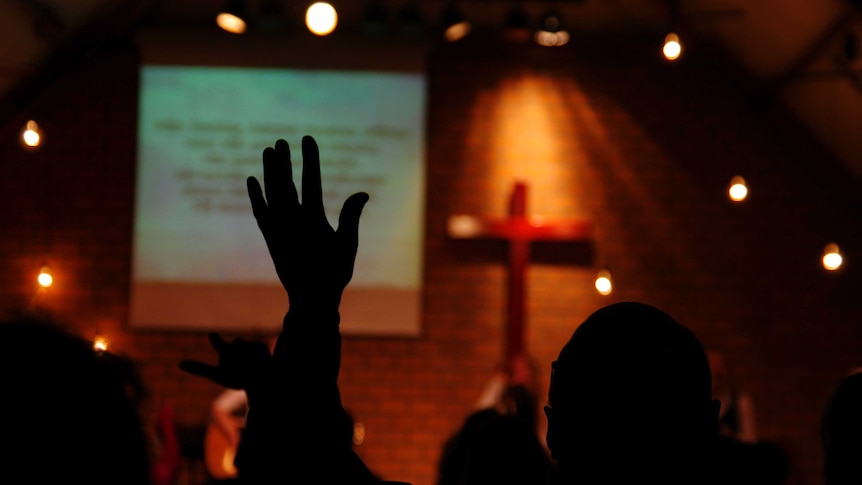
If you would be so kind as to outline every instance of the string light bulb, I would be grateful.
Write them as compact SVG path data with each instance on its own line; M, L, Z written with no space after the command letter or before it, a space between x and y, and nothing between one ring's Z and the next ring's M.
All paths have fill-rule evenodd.
M597 275L595 282L595 288L601 295L606 296L612 293L613 289L610 272L606 270L601 270Z
M43 288L48 288L52 286L54 279L50 270L47 265L43 265L40 270L40 272L37 277L38 284Z
M42 133L37 123L33 120L28 120L25 126L21 133L21 139L25 146L31 148L38 147L42 141Z
M662 49L662 52L665 58L670 61L676 61L681 55L682 51L682 47L679 36L675 32L671 32L666 35Z
M840 252L838 245L834 243L828 243L824 249L822 260L823 267L829 271L834 271L840 268L843 263L843 257Z
M334 31L338 22L338 16L334 7L330 4L326 2L316 2L309 6L307 10L305 19L307 28L314 34L320 36L328 35Z
M734 176L731 180L728 190L728 194L730 199L735 202L740 202L746 199L748 194L748 189L745 180L740 176Z

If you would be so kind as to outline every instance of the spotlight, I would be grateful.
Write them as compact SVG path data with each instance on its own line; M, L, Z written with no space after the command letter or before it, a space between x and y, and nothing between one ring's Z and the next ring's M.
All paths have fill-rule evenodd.
M670 61L674 61L678 59L682 52L682 47L679 36L676 33L672 32L667 34L664 41L662 52L665 58Z
M529 24L529 17L521 2L516 2L506 16L505 31L505 37L510 40L516 42L524 42L528 40L530 35Z
M825 247L822 259L823 267L827 270L834 271L840 268L843 263L843 258L836 243L830 243Z
M52 286L53 282L53 277L49 268L47 265L43 265L40 270L40 274L36 277L39 284L42 288L47 288Z
M443 13L443 17L444 37L447 41L452 42L459 40L468 35L471 29L471 23L464 18L454 3L450 3Z
M29 148L34 148L40 146L42 139L42 135L38 125L35 121L29 120L26 124L24 129L21 133L21 139L25 146Z
M611 277L610 273L606 270L601 270L597 275L595 282L595 287L598 292L602 295L606 296L612 293L612 286Z
M245 32L247 27L244 18L244 7L241 0L229 0L225 8L217 15L216 22L219 27L228 32L236 34L241 34Z
M745 180L740 176L736 176L731 179L730 185L728 190L728 194L730 199L735 202L740 202L747 198L748 190Z
M557 11L552 9L542 17L539 27L535 33L534 39L539 44L543 46L561 46L567 44L569 40L569 33L562 28L561 14Z
M338 21L338 16L334 7L330 4L326 2L318 2L309 6L307 10L305 19L307 28L316 35L320 36L324 36L333 32L337 25Z

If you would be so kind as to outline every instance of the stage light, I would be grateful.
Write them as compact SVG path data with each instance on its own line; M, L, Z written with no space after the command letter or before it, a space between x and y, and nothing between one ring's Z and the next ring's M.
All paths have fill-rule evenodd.
M841 267L843 263L843 258L840 253L838 245L834 243L828 243L825 248L822 259L823 267L827 270L834 271Z
M728 190L728 194L730 199L735 202L740 202L746 199L748 193L748 189L745 180L740 176L736 176L731 179L730 185Z
M219 27L228 32L236 34L241 34L245 32L247 27L244 18L244 7L241 0L232 0L227 3L225 8L217 15L216 22Z
M330 34L335 30L338 22L338 16L334 7L330 4L326 2L318 2L309 6L307 10L305 19L307 28L316 35L323 36Z
M562 28L562 23L560 14L555 10L551 10L542 17L539 27L535 33L534 39L539 45L552 47L555 46L561 46L567 44L569 40L569 33Z
M605 270L599 272L595 281L595 287L598 292L602 295L606 296L612 293L613 288L612 287L611 276L609 272Z
M21 138L25 146L32 148L38 147L41 143L42 139L42 135L38 125L34 120L29 120L26 124L24 129L21 133Z
M443 18L444 38L450 42L454 42L463 38L470 33L472 27L471 23L464 18L453 2L443 11Z
M682 47L679 36L675 33L671 32L666 35L662 49L662 52L665 58L670 61L678 60L682 52Z
M52 286L54 280L51 271L47 265L43 265L40 270L37 280L39 284L42 288L47 288Z

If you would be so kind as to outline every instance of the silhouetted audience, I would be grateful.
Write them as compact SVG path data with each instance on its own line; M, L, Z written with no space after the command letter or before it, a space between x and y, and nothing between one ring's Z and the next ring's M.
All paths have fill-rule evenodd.
M822 420L821 434L825 457L824 466L824 476L826 485L857 485L862 482L862 373L857 372L844 379L834 393L825 410Z
M580 325L553 364L549 394L547 443L558 466L561 483L593 484L644 483L686 484L711 482L709 459L717 438L719 403L711 398L710 372L704 349L693 333L656 308L641 303L625 302L611 305L596 311Z
M0 385L7 394L0 402L0 414L6 419L3 427L4 451L1 459L3 483L25 483L150 484L150 472L146 444L135 402L136 383L129 380L128 369L110 355L95 352L90 342L68 334L45 322L25 319L18 319L0 324Z

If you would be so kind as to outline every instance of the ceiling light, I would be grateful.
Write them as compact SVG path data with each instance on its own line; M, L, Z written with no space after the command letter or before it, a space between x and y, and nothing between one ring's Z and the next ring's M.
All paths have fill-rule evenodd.
M244 7L241 0L229 0L225 8L217 15L216 22L219 27L228 32L236 34L241 34L245 32L247 27L244 17Z
M450 3L443 13L443 19L444 37L447 41L452 42L459 40L469 34L472 27L470 22L464 18L454 3Z
M679 36L676 33L672 32L666 35L662 49L662 52L665 58L670 61L678 60L682 52L682 47Z
M306 25L309 30L316 35L323 36L330 34L336 28L338 21L338 16L336 10L331 4L324 2L318 2L309 6L306 12Z

